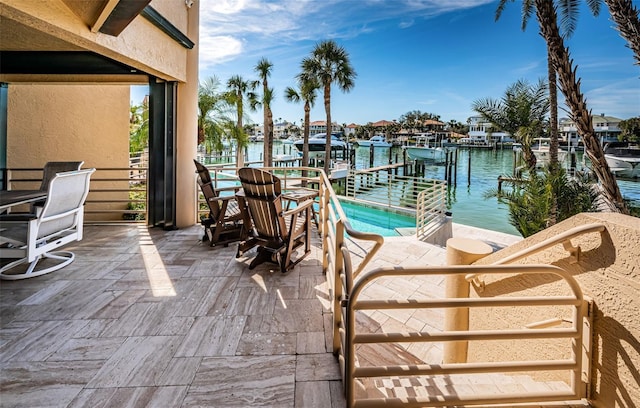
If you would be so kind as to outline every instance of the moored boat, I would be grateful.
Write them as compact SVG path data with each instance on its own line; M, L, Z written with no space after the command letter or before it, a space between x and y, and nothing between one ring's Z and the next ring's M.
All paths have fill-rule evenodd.
M614 142L606 144L604 150L605 158L612 172L619 176L623 177L636 178L640 177L640 147L624 142Z
M536 158L536 167L544 167L548 165L550 161L550 138L539 138L535 140L538 142L532 147L532 151ZM568 152L564 150L558 149L557 158L559 163L564 163L567 157Z
M391 147L393 143L387 142L385 137L381 135L375 135L370 138L371 139L365 140L356 140L354 143L358 145L360 147L368 147L372 146L377 147Z
M343 179L347 177L350 167L349 162L342 160L337 160L333 161L332 160L329 177L332 180Z
M434 137L428 136L417 136L415 145L411 145L403 146L403 149L407 152L407 156L412 160L418 160L438 162L444 162L446 158L447 148L437 145Z
M308 142L309 152L321 152L325 151L326 147L326 133L320 133L309 137ZM347 148L347 144L339 138L337 134L331 134L331 150L343 150ZM293 145L298 151L302 152L304 148L304 140L298 140L293 143Z
M405 146L403 147L407 152L408 157L412 160L424 160L437 162L441 162L445 161L446 155L446 148L440 147L416 146Z

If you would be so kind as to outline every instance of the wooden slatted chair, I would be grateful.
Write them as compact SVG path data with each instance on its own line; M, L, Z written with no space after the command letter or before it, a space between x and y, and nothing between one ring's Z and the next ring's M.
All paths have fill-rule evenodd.
M239 186L224 188L214 188L212 180L208 169L198 161L194 160L198 175L197 181L209 209L209 215L200 218L204 229L203 241L209 241L211 246L221 244L227 247L230 242L238 241L246 237L246 232L244 231L243 214L240 209L234 193L241 188ZM232 192L234 194L221 195L222 191Z
M282 200L281 183L279 178L264 170L249 167L240 169L238 173L243 189L243 195L242 199L251 218L253 227L249 238L239 244L237 257L241 256L244 252L253 247L258 246L256 255L248 268L252 269L266 261L277 263L284 274L303 259L310 251L311 211L313 200L306 200L290 210L284 210ZM304 254L294 260L292 256L296 249L304 244Z

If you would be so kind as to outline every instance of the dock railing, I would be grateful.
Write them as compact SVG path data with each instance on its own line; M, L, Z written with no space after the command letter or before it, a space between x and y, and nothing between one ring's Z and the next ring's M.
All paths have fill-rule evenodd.
M447 184L446 180L428 179L422 177L402 176L385 171L372 169L362 170L356 170L350 169L346 179L345 196L354 200L382 205L400 212L415 215L416 221L416 232L418 239L428 242L430 237L442 227L447 216L446 198L447 190Z
M445 203L446 184L444 180L427 179L422 177L404 176L382 171L372 171L372 169L360 170L350 169L346 179L345 196L352 199L376 203L391 207L403 208L412 211L417 210L419 199L419 194L426 190L438 195L438 201Z
M416 233L419 240L426 241L442 227L447 217L446 199L447 185L445 181L439 180L430 180L432 183L418 194L416 214Z

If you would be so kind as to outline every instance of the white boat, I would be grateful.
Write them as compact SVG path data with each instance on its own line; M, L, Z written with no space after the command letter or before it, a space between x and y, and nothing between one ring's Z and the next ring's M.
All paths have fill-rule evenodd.
M302 140L293 136L291 136L283 140L282 141L283 144L293 144L295 141L300 140Z
M636 178L640 177L640 147L631 145L623 142L613 142L606 145L604 149L605 158L612 172L619 176L623 177Z
M329 179L333 180L346 178L348 174L350 166L349 162L342 160L336 160L332 161L330 170Z
M444 162L446 159L447 148L441 146L437 146L435 142L435 137L431 136L416 136L416 145L411 145L403 146L403 149L407 152L407 156L412 160L419 160L437 162Z
M536 167L544 167L548 165L550 161L550 138L539 138L535 140L537 143L532 147L532 151L536 158ZM557 158L559 163L564 163L567 157L568 151L558 149Z
M391 147L392 143L386 141L386 140L385 136L381 135L375 135L370 138L371 139L365 140L357 140L353 143L357 144L360 147L368 147L372 146L377 147Z
M301 154L299 152L295 152L295 154L282 154L274 155L273 157L273 161L276 162L294 162L300 159L301 158Z
M326 133L320 133L309 137L308 143L309 152L324 152L326 148ZM331 134L331 150L344 150L347 148L347 144L339 138L337 134ZM304 139L293 142L293 146L299 151L302 152L304 147Z

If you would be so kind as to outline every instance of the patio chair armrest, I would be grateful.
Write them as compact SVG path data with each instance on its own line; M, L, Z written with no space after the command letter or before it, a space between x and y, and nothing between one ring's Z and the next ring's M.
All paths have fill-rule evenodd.
M314 200L310 199L302 202L297 205L296 207L289 210L283 212L284 217L302 212L302 211L307 209L313 205L314 204Z
M33 220L37 219L37 215L32 213L10 213L8 214L4 214L0 215L0 222L24 222Z
M236 197L232 195L230 196L220 196L212 197L208 200L212 202L217 201L232 201L236 200Z
M239 186L232 186L215 188L214 190L217 192L227 191L231 191L236 192L242 188L242 187L238 185Z

